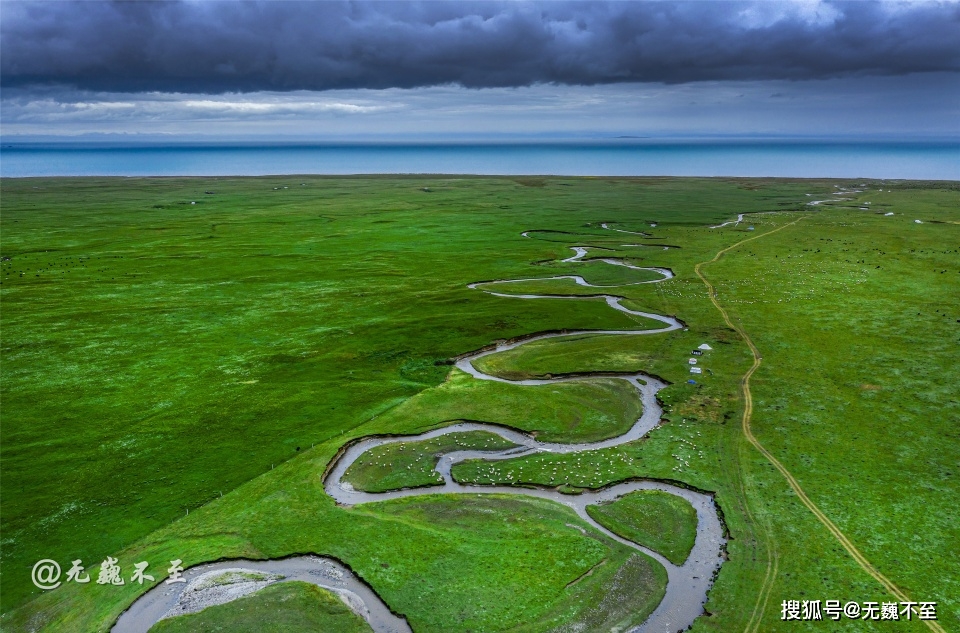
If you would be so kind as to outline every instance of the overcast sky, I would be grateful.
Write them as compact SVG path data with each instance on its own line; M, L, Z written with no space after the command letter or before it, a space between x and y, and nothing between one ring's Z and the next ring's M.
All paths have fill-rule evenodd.
M255 136L314 139L476 137L755 136L957 137L960 133L960 3L813 2L510 2L351 3L239 2L3 2L0 6L0 126L3 136L111 133L228 138Z

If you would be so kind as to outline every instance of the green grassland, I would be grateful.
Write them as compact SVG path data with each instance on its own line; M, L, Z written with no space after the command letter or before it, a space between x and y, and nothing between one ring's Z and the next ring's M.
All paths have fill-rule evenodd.
M599 261L590 261L596 257L605 257L610 251L594 251L578 262L550 262L539 264L545 270L530 269L538 275L547 276L559 274L568 275L578 275L582 277L589 283L595 285L614 285L629 284L659 279L662 275L651 271L631 269L625 266L613 265ZM635 265L642 265L641 259L634 262L629 257L625 257L628 263ZM632 253L636 255L639 249L631 249ZM647 252L639 251L646 256ZM511 286L500 286L507 289Z
M489 381L480 381L457 369L452 369L446 381L439 386L428 388L379 416L378 425L386 429L414 429L419 433L458 419L489 422L523 430L543 441L558 442L573 442L596 441L621 434L632 426L642 411L635 389L625 381L601 378L585 382L572 382L538 386L520 386Z
M600 504L587 507L588 514L595 520L618 535L656 551L675 564L682 565L693 547L696 535L697 515L693 507L682 498L655 490L634 492L611 503Z
M507 283L498 283L478 284L478 289L489 292L518 295L548 295L559 296L574 295L586 297L596 297L606 294L616 294L619 288L609 288L587 287L576 284L575 280L567 279L548 279L541 281L519 281ZM651 322L635 317L638 324L638 329L648 326L653 327Z
M373 630L362 618L354 613L333 593L311 584L303 582L283 582L272 585L232 602L207 608L200 612L159 621L150 629L151 633L353 633L364 633Z
M732 179L466 178L414 177L187 179L27 179L2 181L0 296L2 303L2 576L3 630L104 631L144 588L69 584L44 594L29 581L34 561L82 559L91 570L110 554L126 569L144 559L156 570L177 557L190 566L222 558L269 558L309 552L337 557L350 566L419 631L539 631L574 625L597 631L649 613L658 602L666 576L657 564L600 535L558 503L501 495L432 495L343 509L324 494L320 475L344 442L371 434L413 434L464 418L500 423L561 442L615 436L635 419L640 405L622 380L521 388L471 380L445 364L452 357L502 339L546 330L656 327L594 301L501 299L465 287L472 281L584 273L576 264L559 264L573 245L599 247L589 257L623 257L638 265L668 267L678 276L668 282L616 288L628 307L679 316L689 329L647 337L583 336L539 342L477 361L484 370L512 377L591 371L647 371L673 383L661 392L665 422L638 443L575 455L530 456L498 463L518 481L576 489L639 477L663 479L714 492L729 529L728 556L694 631L742 631L757 608L763 631L823 630L822 623L781 623L780 601L790 599L892 600L800 502L774 468L742 437L739 381L752 362L749 351L712 305L692 268L733 244L804 217L786 229L741 245L704 269L720 301L760 348L764 363L753 378L753 432L872 563L916 600L935 600L944 629L960 628L960 530L954 521L960 463L956 356L960 339L960 193L952 183L871 182L850 201L808 208L809 198L861 182ZM688 385L688 352L704 341L715 347L699 361L705 373ZM500 481L474 461L453 470L457 480ZM841 621L830 630L889 630L885 622ZM737 227L706 228L744 212L762 212ZM633 588L621 606L605 599L612 585ZM602 231L600 221L657 238ZM670 250L622 246L641 242L681 246ZM902 631L928 630L916 621L896 625Z
M498 450L516 446L510 442L493 433L481 432L464 432L450 434L427 440L394 443L375 448L362 454L345 472L343 480L355 489L370 492L378 492L443 484L443 479L435 470L439 458L447 453L459 450Z

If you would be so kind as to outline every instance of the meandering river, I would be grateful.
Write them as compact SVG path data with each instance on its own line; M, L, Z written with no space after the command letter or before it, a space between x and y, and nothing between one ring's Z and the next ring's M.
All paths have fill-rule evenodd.
M418 435L399 438L368 438L359 440L342 451L325 474L325 491L341 505L350 506L420 495L449 494L472 495L499 494L520 495L552 500L573 510L585 522L605 536L654 559L667 570L668 581L665 596L651 615L631 631L635 633L670 633L687 628L703 613L708 591L723 560L724 529L712 495L661 482L632 481L571 495L549 487L465 485L454 480L450 472L455 465L466 460L505 460L538 453L570 454L612 447L640 439L660 423L662 411L655 395L667 384L642 373L624 373L602 377L625 380L636 390L643 404L642 416L622 435L591 443L543 443L522 432L482 423L459 423ZM376 633L411 631L408 622L392 613L384 602L346 567L332 559L310 556L267 561L235 561L200 566L185 572L189 583L172 585L160 584L141 596L111 629L116 633L145 633L158 619L183 612L185 601L219 603L234 599L229 591L215 588L210 596L212 572L238 571L269 572L276 581L304 580L337 592L352 609L366 619ZM371 493L356 490L342 479L351 465L366 452L391 443L424 440L466 431L482 431L495 434L516 445L504 450L462 450L443 455L435 468L444 481L439 486ZM592 519L585 509L589 506L613 500L639 490L657 490L686 499L696 511L698 523L694 547L683 565L674 565L659 553L615 534ZM543 281L547 279L570 279L580 286L599 288L616 287L592 285L580 276L568 275L547 278L479 282L468 285L494 296L531 300L603 300L612 309L657 321L662 328L626 330L576 331L533 335L517 341L503 343L462 356L456 362L456 367L477 379L531 386L590 380L589 374L545 379L511 380L485 373L473 364L479 359L547 339L582 335L651 336L683 328L683 324L673 317L632 310L623 305L624 298L611 293L590 296L518 294L494 291L495 287L523 281ZM617 258L587 259L661 274L661 278L626 285L663 282L674 275L665 268L641 268ZM574 255L562 261L569 263L583 262L591 247L573 246ZM236 587L237 597L258 587ZM620 231L603 224L604 229Z

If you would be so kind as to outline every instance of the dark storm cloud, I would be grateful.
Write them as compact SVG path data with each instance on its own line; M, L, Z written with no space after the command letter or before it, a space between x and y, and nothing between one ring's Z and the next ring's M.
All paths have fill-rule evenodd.
M708 80L814 79L859 75L899 75L922 71L960 71L960 4L927 4L726 2L544 3L258 3L196 2L184 3L4 2L0 30L0 83L6 87L64 83L85 90L192 92L322 90L352 88L409 88L453 83L468 87L511 87L545 83L588 85L627 82L679 83Z

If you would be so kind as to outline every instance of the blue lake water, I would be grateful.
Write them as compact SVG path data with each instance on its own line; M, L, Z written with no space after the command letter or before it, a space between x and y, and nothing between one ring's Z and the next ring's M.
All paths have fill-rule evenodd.
M923 143L869 142L860 143L741 141L711 142L657 142L634 139L618 139L599 142L403 144L399 143L307 144L195 144L3 143L0 147L0 173L3 177L112 175L117 176L206 176L296 174L379 174L383 173L597 175L626 176L729 176L960 179L960 143Z

